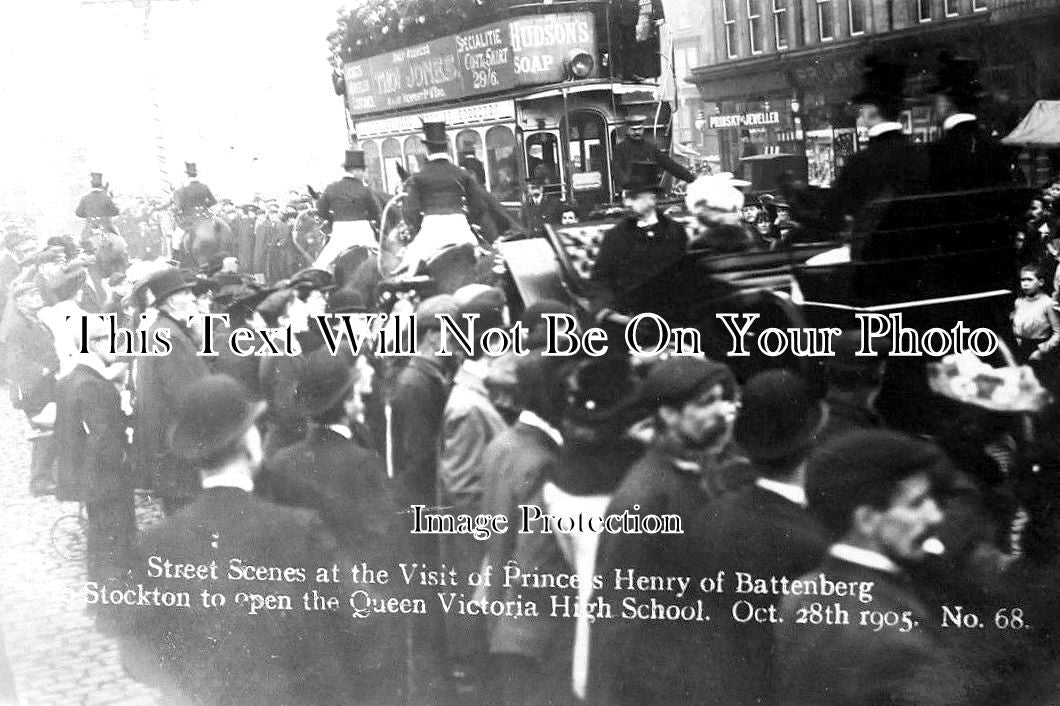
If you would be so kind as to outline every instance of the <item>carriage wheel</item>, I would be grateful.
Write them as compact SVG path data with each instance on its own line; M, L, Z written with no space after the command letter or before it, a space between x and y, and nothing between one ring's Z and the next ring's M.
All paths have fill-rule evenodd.
M58 518L51 527L49 539L52 548L62 558L71 561L78 561L84 558L86 550L85 531L85 520L82 514L70 514Z

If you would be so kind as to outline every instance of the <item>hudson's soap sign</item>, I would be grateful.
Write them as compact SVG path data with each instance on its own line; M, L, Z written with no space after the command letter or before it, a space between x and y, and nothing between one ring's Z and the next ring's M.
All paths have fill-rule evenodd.
M361 115L381 111L454 100L501 91L521 86L545 84L562 80L565 72L564 61L572 50L583 50L595 55L596 41L591 13L565 13L540 15L500 22L345 65L345 73L348 105L352 114Z

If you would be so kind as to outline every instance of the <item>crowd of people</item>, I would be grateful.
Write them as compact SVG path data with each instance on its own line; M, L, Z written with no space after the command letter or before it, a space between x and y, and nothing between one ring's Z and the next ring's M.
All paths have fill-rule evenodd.
M337 283L332 267L340 249L374 247L377 206L364 183L364 154L349 150L339 179L312 206L332 232L317 260L259 266L259 245L292 240L278 203L268 202L264 219L223 203L234 239L194 272L157 258L129 258L131 243L106 228L87 228L80 242L9 229L0 263L4 297L0 339L12 404L25 414L33 445L30 491L85 505L89 609L101 630L119 636L126 670L161 690L167 703L838 704L1030 704L1056 701L1060 617L1049 594L1060 567L1056 480L1060 462L1053 407L999 409L944 395L929 401L932 425L917 429L882 403L888 388L919 369L903 360L860 356L861 332L842 331L833 356L740 376L723 361L687 355L632 356L613 340L607 355L546 356L546 314L578 314L583 325L635 313L643 285L683 260L691 241L684 227L658 209L658 160L631 159L625 181L628 214L606 235L589 284L602 288L588 312L545 298L523 309L500 287L475 282L411 302L417 317L403 322L416 352L402 357L372 346L377 302ZM407 275L441 250L478 244L467 217L492 208L471 171L451 163L443 124L426 123L427 163L406 182L405 218L413 239ZM1012 313L1017 354L1054 388L1045 360L1056 354L1060 331L1047 268L1059 251L1052 211L1060 186L1053 183L1032 206L1023 235L1022 294ZM747 201L731 180L712 178L689 186L688 203L707 246L754 237L762 249L780 247L795 223L781 200ZM857 99L874 130L866 155L879 164L902 157L893 75L877 63L871 70L892 83ZM546 531L537 520L521 533L529 506L556 517L660 516L677 518L679 533ZM456 351L443 332L443 317L475 317L477 328L511 327L515 313L526 354L490 355L481 338ZM504 517L509 528L482 539L469 532L411 532L418 508L448 517ZM908 177L888 167L876 181L840 179L841 217ZM975 121L953 76L948 90L950 130ZM164 520L138 529L134 512L137 492L160 502ZM676 317L689 310L705 289L663 290ZM215 197L198 187L181 195L190 215ZM365 334L361 348L328 345L343 334ZM242 325L255 332L235 350L227 332ZM532 183L531 202L544 209L545 192ZM228 324L208 322L204 314L228 314ZM217 355L197 353L212 338ZM965 385L987 385L973 370Z

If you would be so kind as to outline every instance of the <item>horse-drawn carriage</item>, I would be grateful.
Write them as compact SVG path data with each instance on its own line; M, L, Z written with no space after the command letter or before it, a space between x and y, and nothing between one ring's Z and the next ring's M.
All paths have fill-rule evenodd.
M851 232L800 239L785 249L716 254L690 249L682 266L683 276L693 278L702 297L664 314L671 324L697 328L705 354L727 361L742 379L766 367L784 366L812 373L823 361L793 354L767 355L752 347L750 357L729 357L733 337L716 314L757 314L754 331L767 329L859 328L866 313L901 314L906 327L922 332L934 327L949 331L960 321L969 329L984 327L996 332L1005 332L1016 278L1014 227L1027 202L1028 191L1019 187L876 200L857 219ZM397 263L398 242L386 245L375 260L380 277L373 293L379 306L386 309L402 298L422 298L473 281L486 281L506 288L513 313L544 299L560 300L582 314L585 325L595 325L589 309L591 267L604 235L617 219L607 217L547 229L544 237L507 237L474 253L471 248L443 252L415 277L392 277L382 262ZM923 366L933 357L894 361L893 369L918 380L918 384L899 393L920 402L928 395ZM663 277L656 285L664 297L670 284ZM815 257L833 251L847 261ZM674 216L692 226L689 216L679 213Z

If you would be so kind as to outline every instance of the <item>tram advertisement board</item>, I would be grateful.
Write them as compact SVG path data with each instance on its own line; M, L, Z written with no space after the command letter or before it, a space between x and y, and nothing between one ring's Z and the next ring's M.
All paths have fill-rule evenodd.
M350 114L359 115L470 98L523 86L541 85L563 80L565 76L565 61L572 51L579 50L596 55L596 40L592 13L574 12L537 15L498 22L344 65L347 98Z

